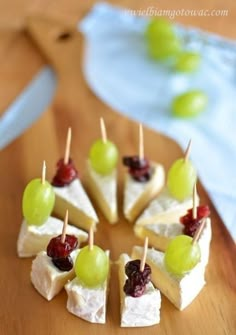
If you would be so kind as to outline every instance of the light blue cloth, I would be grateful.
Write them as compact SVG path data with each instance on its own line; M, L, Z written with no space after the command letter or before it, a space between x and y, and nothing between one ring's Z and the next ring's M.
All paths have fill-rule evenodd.
M83 21L79 23L79 28L85 36L86 40L85 58L83 70L88 84L95 94L114 109L167 135L175 140L185 149L189 140L193 142L191 154L191 158L198 170L199 177L206 188L214 204L231 234L236 240L236 102L236 44L216 36L204 33L199 30L176 26L176 31L184 40L188 48L200 51L203 59L200 70L195 74L188 75L178 74L166 67L149 59L147 55L147 49L144 34L145 27L148 21L144 18L127 15L123 9L102 3L96 5ZM209 95L209 107L201 116L190 120L173 118L170 114L170 102L174 96L192 88L201 88Z

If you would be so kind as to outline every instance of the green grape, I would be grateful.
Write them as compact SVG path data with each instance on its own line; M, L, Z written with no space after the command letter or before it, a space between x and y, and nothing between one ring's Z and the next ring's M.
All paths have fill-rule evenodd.
M172 37L175 35L174 31L173 26L168 20L161 18L157 18L159 19L152 19L147 26L146 30L145 35L148 40L152 40L160 36L171 37Z
M148 51L151 58L158 60L164 60L168 58L177 56L180 53L181 49L181 45L180 40L176 37L175 36L168 38L162 37L158 37L154 40L150 41L148 45Z
M181 159L176 160L170 168L168 172L167 179L167 186L171 195L178 200L182 201L191 196L192 194L194 185L196 182L197 175L196 170L192 163L188 159L186 160L183 158L179 158Z
M108 140L104 142L101 138L95 142L94 143L91 148L89 154L90 163L91 163L93 169L98 173L104 175L106 175L112 172L116 165L118 160L118 150L114 143Z
M104 251L98 246L94 245L92 250L89 249L89 245L82 248L78 255L76 259L75 265L75 269L76 275L80 280L84 286L91 287L96 287L102 285L106 279L108 275L109 267L109 261L108 257Z
M201 258L201 253L200 248L197 242L192 245L192 237L185 235L179 235L172 240L169 244L165 252L164 261L166 267L168 271L175 275L181 276L193 269L199 262Z
M208 102L208 96L203 91L199 90L193 90L180 95L174 98L174 99L172 103L172 113L174 116L181 117L193 117L204 111L206 109Z
M170 22L162 18L160 19L155 19L151 20L146 29L146 33L145 35L147 39L148 45L148 50L149 54L153 59L158 60L162 60L178 55L181 50L181 43L174 31L173 26Z
M46 182L42 183L41 179L37 178L30 181L27 185L24 191L23 195L22 204L23 214L26 220L29 225L42 225L47 219L50 215L53 209L55 201L55 196L53 188L50 183Z
M200 54L196 52L193 52L187 51L180 54L176 62L175 67L176 70L182 72L192 72L196 71L199 67L199 66L201 59Z

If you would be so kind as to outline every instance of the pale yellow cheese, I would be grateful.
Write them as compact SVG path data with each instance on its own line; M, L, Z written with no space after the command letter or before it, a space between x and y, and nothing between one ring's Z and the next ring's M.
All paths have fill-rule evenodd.
M102 175L95 172L91 165L89 161L87 161L87 182L89 190L102 212L106 218L110 223L116 223L118 219L117 208L117 171L115 168L109 175Z
M63 187L53 187L56 197L54 209L54 213L60 217L64 219L67 208L69 212L69 221L80 228L88 231L92 225L95 231L96 229L96 225L98 222L98 218L96 213L82 185L78 178L72 182L68 185Z
M165 180L165 176L164 167L160 164L152 163L151 167L153 171L152 176L150 180L145 182L141 182L137 181L132 178L128 172L125 177L124 194L123 212L127 220L132 221L136 219L137 217L144 209L149 203L161 190L164 185Z
M138 225L154 224L161 223L169 223L178 222L180 217L186 214L187 210L193 207L192 197L187 198L183 201L179 201L171 196L167 188L166 188L153 200L152 200L148 207L144 211L137 220L136 223ZM196 204L197 206L199 202L199 198L197 198Z
M31 257L37 255L41 251L45 251L49 242L52 238L57 236L61 234L63 226L63 221L59 219L50 216L45 222L45 223L39 226L33 225L28 225L26 221L27 220L23 220L20 230L17 242L17 253L19 257ZM68 224L67 229L68 234L76 236L78 240L78 243L83 242L87 240L88 236L87 232L84 231L76 227L72 226Z

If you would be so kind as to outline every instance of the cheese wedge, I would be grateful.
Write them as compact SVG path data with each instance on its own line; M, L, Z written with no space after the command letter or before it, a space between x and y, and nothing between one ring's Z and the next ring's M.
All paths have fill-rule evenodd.
M125 178L124 193L124 200L123 209L124 215L128 221L134 221L137 217L144 209L149 203L160 191L164 185L165 176L164 167L160 164L152 163L151 166L153 170L152 176L150 180L146 182L139 182L133 179L127 171Z
M17 253L19 257L31 257L37 255L41 251L45 251L49 242L52 238L57 236L61 234L63 226L63 221L56 218L50 216L44 224L40 226L28 225L24 219L22 222L17 242ZM76 227L72 226L68 224L67 229L67 234L73 235L77 237L79 243L87 240L88 234Z
M44 250L37 255L35 259L32 263L31 276L31 281L36 290L46 299L49 301L53 299L64 287L65 284L75 276L74 269L67 271L62 271L57 268L52 262L51 256L50 258ZM77 255L79 250L74 250L71 254L73 261L75 261Z
M120 295L120 301L121 323L121 327L138 327L151 326L160 323L160 314L161 300L160 291L154 288L153 284L150 281L146 286L145 291L143 295L135 298L131 296L126 295L123 289L127 277L125 273L125 264L132 259L126 254L121 254L119 260L119 273Z
M149 205L144 211L141 215L136 222L136 224L143 225L150 224L165 223L169 223L178 222L180 217L186 214L187 210L193 206L192 197L190 197L183 201L179 201L171 196L166 187ZM197 206L199 202L199 198L197 198L196 204Z
M152 271L152 281L155 286L174 304L177 309L182 310L188 306L194 300L201 290L205 284L204 273L205 275L205 267L201 262L198 264L190 271L186 274L180 277L174 275L168 272L165 266L164 261L164 253L161 252L154 249L148 249L147 255L146 262L151 267ZM143 247L134 246L131 257L135 259L142 257Z
M68 208L69 214L69 220L75 225L82 229L89 231L90 227L93 226L95 230L98 222L98 218L94 209L81 183L79 179L77 178L68 185L63 187L57 187L53 186L54 191L56 196L54 209L54 213L63 219Z
M183 234L183 230L184 226L180 223L156 223L158 224L143 225L145 226L139 225L135 225L134 228L135 235L143 240L147 237L149 238L149 244L154 247L154 248L164 252L166 249L170 241L175 237L179 235ZM198 241L199 245L201 249L201 256L202 254L201 262L206 265L207 265L209 257L211 237L212 237L211 222L210 218L206 218L206 224L204 228Z
M97 173L91 166L90 162L87 160L87 182L89 190L100 209L106 218L110 223L116 223L118 219L117 208L117 170L115 169L108 175L102 175Z
M107 279L101 286L94 288L89 288L82 285L80 281L77 277L72 280L65 285L65 288L68 296L67 303L67 308L69 312L75 315L80 318L92 323L99 323L104 324L106 321L106 315L107 293L108 291L109 275ZM109 251L106 251L107 257L109 257Z

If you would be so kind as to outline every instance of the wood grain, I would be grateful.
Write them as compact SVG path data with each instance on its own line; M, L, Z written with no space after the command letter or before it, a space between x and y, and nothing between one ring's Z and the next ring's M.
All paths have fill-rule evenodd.
M77 48L57 44L47 43L48 39L44 37L44 51L55 65L59 74L60 81L54 103L30 129L0 153L0 173L1 179L0 208L2 215L2 222L0 226L1 245L0 260L2 272L0 279L0 335L19 335L32 334L39 335L86 334L90 335L135 334L139 335L150 334L194 334L234 335L236 331L236 288L235 245L211 203L204 189L200 186L201 203L209 203L212 211L213 235L210 260L206 275L207 285L193 304L181 313L163 297L160 325L145 329L120 329L119 324L119 299L117 275L115 264L112 268L112 272L106 325L92 325L69 314L65 307L67 295L63 292L50 302L45 301L31 286L29 275L32 259L19 259L16 255L16 242L22 217L21 210L21 197L25 184L32 178L39 175L43 159L47 161L48 179L53 175L56 161L63 156L66 134L68 126L73 126L72 154L80 172L82 181L84 181L85 160L92 142L100 136L99 119L102 115L105 119L109 136L119 147L120 155L138 153L138 125L118 114L98 100L85 84L81 70L83 43L82 37L78 34L72 36L76 41ZM0 66L1 74L0 83L6 87L1 94L1 108L13 98L43 63L44 59L26 35L17 33L19 35L10 34L8 40L5 36L3 46L0 50L10 57L4 56L5 62ZM95 237L96 243L111 250L111 259L116 260L121 252L129 252L135 243L141 243L133 235L132 226L124 220L122 213L118 224L111 227L98 210L100 221L99 228ZM151 159L161 162L167 169L173 161L182 154L178 146L168 138L145 128L144 132L146 153ZM66 2L60 1L57 8L68 8L64 12L64 18L72 17L72 22L77 14L71 15L73 6L82 17L93 1L80 3L72 1L71 7L65 6ZM123 172L124 168L119 163L119 204L121 213ZM49 5L38 1L38 8L50 14L56 6L54 1ZM134 6L135 2L130 0L130 7ZM120 1L122 5L129 1ZM141 1L137 1L137 6L141 5ZM20 19L24 13L18 13ZM145 5L150 2L143 1Z

